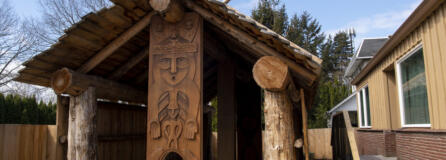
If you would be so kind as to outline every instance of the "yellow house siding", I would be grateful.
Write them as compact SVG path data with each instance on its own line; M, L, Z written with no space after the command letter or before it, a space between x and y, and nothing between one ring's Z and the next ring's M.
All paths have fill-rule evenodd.
M445 41L446 35L445 31L446 29L446 8L444 4L425 22L424 22L422 26L423 30L423 44L425 47L424 58L425 56L426 78L428 90L429 106L430 113L431 128L436 129L446 129L446 86L445 82L446 78L446 39Z
M396 61L409 52L419 44L423 44L425 66L430 118L432 129L446 129L446 6L444 3L404 40L379 64L361 81L359 82L358 89L362 88L366 83L369 87L370 97L370 105L372 129L396 129L401 128L399 105L399 100L397 99L397 108L392 108L389 103L389 95L386 89L389 87L387 82L388 76L384 70L390 67L395 68Z

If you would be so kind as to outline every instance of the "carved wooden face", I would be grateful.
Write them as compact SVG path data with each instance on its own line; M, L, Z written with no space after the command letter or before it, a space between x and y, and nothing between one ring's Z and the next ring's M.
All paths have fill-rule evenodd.
M161 78L169 84L171 85L175 85L184 80L190 71L190 65L194 63L191 62L192 58L187 57L187 54L162 54L164 55L159 55L157 60L157 64L160 70L160 74Z

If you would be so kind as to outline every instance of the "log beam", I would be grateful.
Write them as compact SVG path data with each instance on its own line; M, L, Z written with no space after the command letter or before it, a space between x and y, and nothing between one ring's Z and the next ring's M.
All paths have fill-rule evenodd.
M152 8L159 13L164 20L171 23L175 23L180 21L183 18L184 14L184 9L182 5L179 1L180 0L150 0L149 2Z
M95 87L88 87L87 90L80 95L70 97L69 113L68 144L68 160L88 160L95 160L98 158L97 151L97 141L98 143L96 128L97 120L96 116L97 110L97 103L95 95Z
M237 39L238 41L257 53L261 54L263 56L273 56L277 57L290 67L294 72L298 73L299 78L305 81L306 85L311 85L317 79L317 75L301 65L298 64L289 58L279 53L275 50L251 36L250 35L222 19L209 11L201 7L191 0L184 0L186 6L191 9L198 13L205 19L209 22L220 28L220 29L225 31L233 37Z
M291 83L290 76L287 65L278 58L269 56L265 56L258 60L254 66L253 71L254 80L264 91L264 108L265 128L263 140L264 148L263 158L266 160L296 160L294 146L295 138L293 120L293 106L287 92L287 86Z
M51 86L56 94L68 94L73 96L77 96L83 93L88 87L92 86L96 88L96 97L114 101L118 101L118 100L131 102L136 103L145 103L147 98L147 97L144 91L138 90L130 86L122 84L95 76L87 75L81 73L75 72L67 68L63 68L53 73L51 80Z
M117 80L120 78L132 68L140 62L145 58L147 57L149 52L149 47L145 48L136 55L134 56L118 69L111 74L108 78L109 79L113 80Z
M90 71L98 65L128 41L150 24L151 19L155 12L151 12L146 15L138 22L129 29L127 30L102 49L95 55L85 63L79 68L78 67L77 72L82 73L87 73Z

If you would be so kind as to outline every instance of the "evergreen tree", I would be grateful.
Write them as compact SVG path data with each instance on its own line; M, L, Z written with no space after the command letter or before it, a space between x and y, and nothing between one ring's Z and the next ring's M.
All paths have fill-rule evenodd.
M251 13L251 17L274 31L279 34L284 35L287 27L288 25L288 17L286 11L285 5L283 5L279 7L280 1L281 0L260 0L256 8L253 9Z
M287 39L295 43L299 46L305 49L311 53L317 56L320 56L319 51L320 48L324 41L325 37L325 36L321 31L321 26L317 20L311 17L309 13L305 11L302 15L298 16L296 14L291 18L290 23L287 30L287 36L286 34Z
M4 123L5 121L6 112L5 99L4 95L1 93L0 94L0 124Z
M6 97L2 94L0 94L0 124L55 124L56 116L56 105L52 103L45 103L42 101L38 104L35 97L22 97L18 95L7 95Z
M318 93L315 98L315 102L314 106L312 110L310 110L309 123L309 127L312 128L323 128L327 127L327 124L328 116L326 113L337 104L339 103L350 94L350 91L348 86L339 81L335 79L334 81L330 81L322 82L319 85L318 89Z
M333 107L340 102L350 94L349 86L343 83L343 74L354 51L353 45L354 31L341 31L336 33L333 38L329 36L324 44L321 45L322 71L318 89L313 106L314 107L310 112L309 121L310 127L315 128L327 127L327 121L328 117L325 113Z
M338 81L342 81L344 72L347 67L350 60L354 53L353 43L353 39L355 38L354 30L350 31L341 31L335 34L335 35L332 39L330 35L326 41L321 48L321 57L323 61L322 66L323 73L322 74L322 80L332 80L337 79Z
M315 128L326 127L328 117L325 113L349 95L349 87L343 83L342 76L354 51L353 44L353 40L355 36L354 30L344 31L337 32L333 37L329 36L327 39L321 31L321 26L317 20L312 17L308 12L303 12L303 14L299 16L295 13L288 24L288 19L284 5L278 7L280 3L280 0L260 0L257 6L252 10L252 18L263 24L267 27L282 35L286 36L286 38L315 55L320 57L323 60L321 78L315 99L313 108L309 113L309 126Z

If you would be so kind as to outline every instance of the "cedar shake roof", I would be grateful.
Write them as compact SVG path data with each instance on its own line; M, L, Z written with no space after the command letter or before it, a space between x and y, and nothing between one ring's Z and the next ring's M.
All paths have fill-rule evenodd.
M114 4L112 7L103 9L97 12L87 14L76 24L65 30L65 34L59 38L58 42L53 45L47 50L35 56L23 64L25 68L19 71L19 76L14 80L26 83L48 87L50 87L51 79L51 75L56 71L64 67L68 68L75 71L106 47L110 43L153 11L147 0L112 0ZM241 43L237 36L231 36L225 28L222 28L214 18L204 17L204 31L214 33L220 31L218 38L225 36L236 43L231 43L221 40L217 42L230 48L239 48L238 52L233 50L246 59L251 59L252 63L264 55L246 50L246 43L257 45L260 43L273 51L295 63L304 71L309 75L313 76L306 85L301 87L314 88L321 69L321 60L317 57L264 26L251 18L242 14L224 3L216 0L183 0L186 2L195 4L205 11L220 19L241 31L240 33L246 34L253 38L253 41ZM115 51L86 74L107 78L111 77L111 73L115 72L124 64L137 54L146 51L149 45L149 27L147 26ZM142 60L120 77L114 80L120 83L125 84L139 88L147 88L148 60ZM204 73L217 62L204 58ZM188 12L194 12L191 8L185 4ZM206 38L207 34L205 32L205 54L207 50L206 45ZM214 35L208 35L208 39L211 41ZM295 75L299 75L299 72L295 71Z

